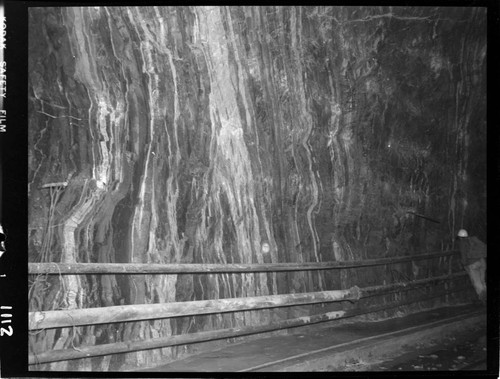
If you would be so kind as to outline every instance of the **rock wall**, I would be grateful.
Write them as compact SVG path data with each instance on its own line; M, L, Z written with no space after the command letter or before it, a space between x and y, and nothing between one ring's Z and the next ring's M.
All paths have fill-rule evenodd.
M76 7L68 8L29 8L29 253L31 262L241 263L315 262L383 257L452 248L456 229L463 227L486 239L485 97L486 65L486 13L478 8L307 7ZM41 310L225 298L314 291L373 285L456 270L458 263L451 260L358 270L249 274L93 276L36 277L30 281L30 310ZM261 323L323 310L311 306L45 331L30 337L30 352L156 337ZM177 357L186 350L179 347L47 365L41 369L101 370L150 365ZM441 222L431 223L408 212L424 214ZM272 247L266 254L260 247L265 241ZM364 303L385 301L385 296Z

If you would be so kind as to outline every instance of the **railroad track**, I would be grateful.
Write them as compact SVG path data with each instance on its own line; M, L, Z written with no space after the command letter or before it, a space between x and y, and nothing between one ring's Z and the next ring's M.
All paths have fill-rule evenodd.
M465 318L477 318L482 312L474 311L468 313L401 330L360 339L338 345L316 350L248 368L239 371L243 372L264 371L301 371L304 367L306 372L311 370L326 371L343 371L343 368L335 368L335 364L329 364L328 361L334 359L338 360L338 356L349 356L353 351L352 355L356 355L367 359L359 358L360 361L365 361L367 370L377 369L378 363L370 364L367 357L371 357L375 361L382 361L376 357L377 352L393 349L397 352L398 348L394 349L394 345L393 341L404 341L409 338L418 334L428 335L432 335L432 330L436 331L442 328L450 325L457 324ZM486 361L482 360L467 364L462 367L458 367L453 371L462 370L481 370L486 369ZM314 363L304 363L309 361Z

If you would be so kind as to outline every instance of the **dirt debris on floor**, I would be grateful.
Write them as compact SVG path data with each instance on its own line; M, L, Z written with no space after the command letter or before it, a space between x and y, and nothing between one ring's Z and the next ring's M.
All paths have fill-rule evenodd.
M374 366L372 364L370 370L385 371L454 371L472 369L487 369L477 363L486 361L486 330L483 330L479 333L470 333L459 338L453 337L446 337L438 344L430 348L423 348L419 345L415 346L412 350L393 360Z

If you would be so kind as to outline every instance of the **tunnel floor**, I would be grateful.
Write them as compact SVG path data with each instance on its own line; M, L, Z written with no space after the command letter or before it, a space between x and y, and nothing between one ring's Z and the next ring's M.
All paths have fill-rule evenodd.
M476 363L486 359L486 309L476 304L469 304L425 311L402 317L375 322L356 322L339 325L327 324L294 329L293 334L269 337L230 345L220 349L196 355L164 365L146 370L150 372L218 372L259 371L398 371L445 370L486 369Z
M404 354L392 360L371 368L377 371L454 371L463 370L486 370L486 328L482 327L479 334L474 330L459 334L458 336L447 336L437 345L426 348L420 346L416 346Z

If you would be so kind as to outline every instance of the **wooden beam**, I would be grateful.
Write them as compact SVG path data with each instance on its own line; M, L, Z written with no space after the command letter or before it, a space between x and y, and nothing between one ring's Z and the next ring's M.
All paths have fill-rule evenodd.
M109 323L135 321L207 314L271 308L348 300L355 301L363 297L368 297L384 293L388 293L404 289L409 289L454 279L468 274L464 272L449 275L387 285L362 288L355 286L347 290L328 291L304 293L238 298L147 304L141 304L53 311L29 312L29 330Z
M248 326L208 331L189 334L176 335L146 340L111 343L92 346L79 346L78 349L53 350L37 354L29 354L29 361L30 365L108 355L160 348L197 343L268 332L326 322L342 318L346 318L393 308L417 302L445 296L464 289L460 287L452 290L438 292L430 296L425 295L402 301L360 309L355 309L333 312L278 321L278 322L266 325Z
M76 274L192 274L219 273L276 272L338 269L345 268L352 268L392 264L416 260L439 258L445 256L458 254L457 250L444 252L422 254L409 256L373 259L358 261L307 262L303 263L279 263L253 264L183 264L173 263L169 264L137 263L72 263L68 264L58 263L29 263L28 268L29 274L71 275Z
M286 306L301 305L348 300L353 301L359 299L360 289L355 286L347 290L328 291L264 296L239 298L163 303L116 306L81 309L63 310L55 311L29 312L29 330L109 323L155 319L206 314L270 308Z
M460 278L469 275L464 271L460 271L462 272L458 272L437 277L434 277L416 280L409 282L402 282L394 283L387 285L383 285L368 287L360 289L361 294L361 298L364 298L379 295L383 293L388 293L395 292L408 289L412 289L424 286L434 285L439 283Z

